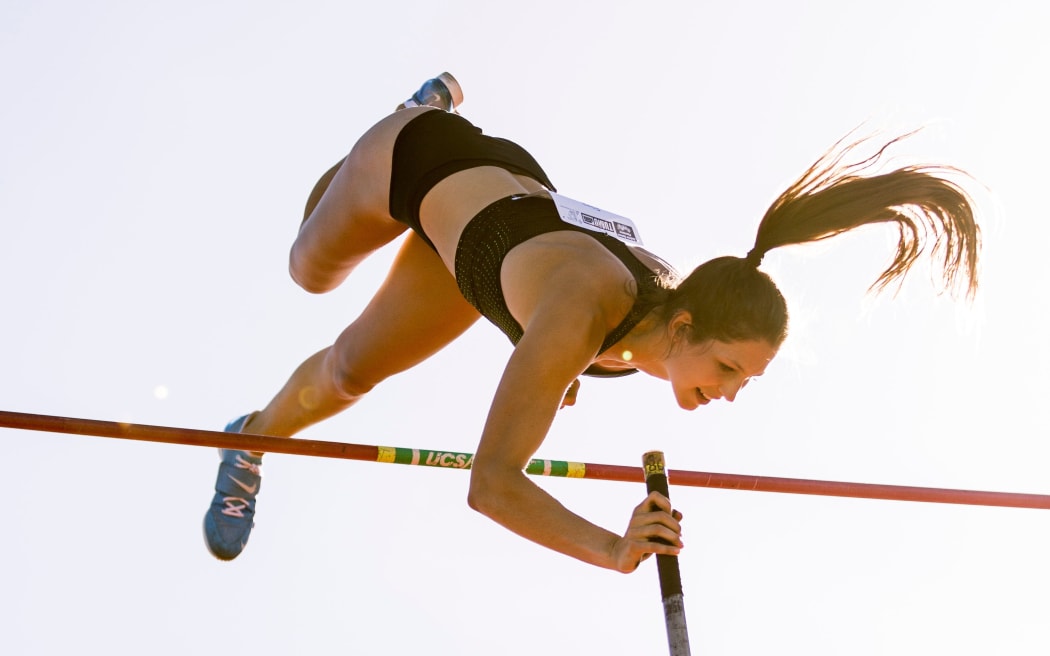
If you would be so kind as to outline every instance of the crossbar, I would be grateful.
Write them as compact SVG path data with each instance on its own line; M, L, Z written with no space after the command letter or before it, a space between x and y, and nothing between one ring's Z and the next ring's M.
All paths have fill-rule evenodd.
M469 469L473 462L473 453L365 445L160 426L0 411L0 427L47 432L276 453L459 469ZM1050 495L905 486L844 482L675 470L670 473L672 485L724 489L854 498L1037 509L1050 509ZM532 459L525 470L529 475L535 475L644 483L644 473L639 467L538 459Z

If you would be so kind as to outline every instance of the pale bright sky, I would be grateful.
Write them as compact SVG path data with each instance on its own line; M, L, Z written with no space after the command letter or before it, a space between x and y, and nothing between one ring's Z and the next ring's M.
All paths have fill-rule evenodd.
M867 2L479 2L171 2L6 0L0 10L0 410L211 429L264 404L303 358L329 343L371 297L394 249L377 256L334 293L311 297L288 279L285 259L311 185L358 137L431 75L451 70L466 90L462 112L491 134L511 138L533 151L563 193L634 219L651 249L684 270L712 256L746 253L767 204L829 146L858 124L890 135L927 126L896 151L903 159L955 164L975 176L985 232L983 292L972 308L937 295L920 269L896 297L864 295L890 254L893 236L877 228L816 246L775 251L764 265L788 298L794 329L778 360L732 404L714 403L691 414L678 409L667 384L655 379L584 380L578 406L561 412L540 457L636 466L644 450L661 449L677 469L907 485L1047 493L1047 297L1045 180L1049 9L1033 2L968 3L922 0ZM0 654L384 654L487 655L667 653L655 562L627 576L592 568L524 541L466 508L466 472L276 455L267 456L256 530L244 555L228 564L210 557L199 528L217 471L215 450L0 429ZM686 515L681 565L694 655L1043 655L1050 643L1050 515L1040 511L807 497L672 487L672 499ZM472 451L510 345L495 328L480 322L463 339L414 371L386 382L356 408L301 435L331 441ZM537 478L569 508L618 532L645 491L639 484Z

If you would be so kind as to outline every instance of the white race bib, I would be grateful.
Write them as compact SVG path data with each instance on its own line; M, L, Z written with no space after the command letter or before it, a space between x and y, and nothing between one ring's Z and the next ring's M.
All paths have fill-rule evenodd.
M637 228L633 222L629 219L575 200L553 192L548 192L555 204L561 219L566 223L589 230L606 234L630 245L643 245Z

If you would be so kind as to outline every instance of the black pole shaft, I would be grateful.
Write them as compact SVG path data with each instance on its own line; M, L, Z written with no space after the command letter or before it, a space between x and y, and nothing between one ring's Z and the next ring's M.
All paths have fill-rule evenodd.
M690 651L679 562L677 556L657 554L656 558L665 616L670 656L690 656ZM665 469L663 452L653 451L643 455L643 463L647 488L650 493L656 491L669 498L668 481Z

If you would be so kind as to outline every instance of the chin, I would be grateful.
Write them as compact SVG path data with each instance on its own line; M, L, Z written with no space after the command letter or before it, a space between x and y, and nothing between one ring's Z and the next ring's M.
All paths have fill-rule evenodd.
M677 403L681 409L688 411L694 411L701 406L696 400L676 398Z

